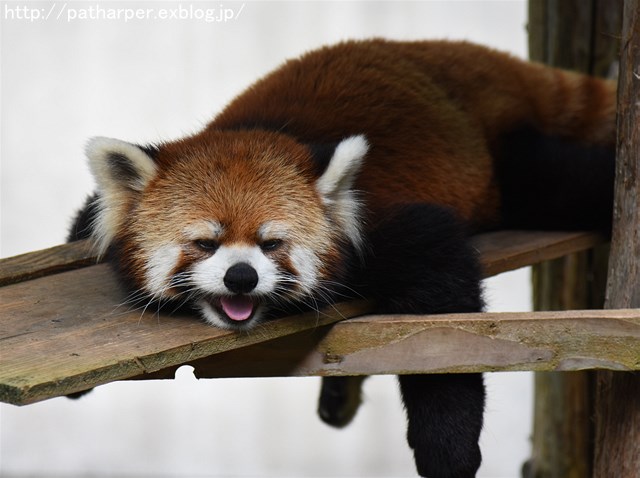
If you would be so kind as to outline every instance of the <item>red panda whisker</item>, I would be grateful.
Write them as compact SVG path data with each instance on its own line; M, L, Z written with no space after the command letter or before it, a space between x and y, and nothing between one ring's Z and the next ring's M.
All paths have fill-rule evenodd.
M137 293L132 293L127 296L123 301L118 304L114 306L114 311L126 306L129 308L122 313L128 312L132 306L135 306L148 296L140 291L135 292Z
M322 279L318 282L320 287L324 287L328 290L334 295L346 299L351 299L358 298L363 299L367 298L363 294L352 287L348 286L346 283L333 280ZM352 294L348 294L348 292Z
M140 325L148 308L157 301L152 297L151 296L142 309L141 310L138 320L138 325ZM136 309L139 310L141 309Z
M121 308L128 307L119 314L123 315L135 311L143 309L148 300L152 300L149 295L149 294L144 291L133 291L127 295L123 301L114 307L114 312Z
M187 303L195 301L193 300L198 296L198 291L195 289L189 289L179 293L176 297L179 297L180 295L184 295L184 296L180 302L175 305L174 311L178 310L185 306Z

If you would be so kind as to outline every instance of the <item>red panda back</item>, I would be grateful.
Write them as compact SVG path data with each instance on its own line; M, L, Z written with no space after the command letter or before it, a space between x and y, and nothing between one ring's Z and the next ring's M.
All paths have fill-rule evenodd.
M372 146L356 186L365 193L367 203L373 211L396 203L433 202L453 207L464 219L481 226L495 224L499 218L500 200L491 152L502 135L518 128L533 127L544 133L590 142L611 143L614 137L615 88L612 83L525 62L487 48L463 42L395 42L374 40L346 43L318 50L288 62L241 94L214 120L202 134L220 129L263 128L287 132L303 142L336 142L349 135L365 134Z

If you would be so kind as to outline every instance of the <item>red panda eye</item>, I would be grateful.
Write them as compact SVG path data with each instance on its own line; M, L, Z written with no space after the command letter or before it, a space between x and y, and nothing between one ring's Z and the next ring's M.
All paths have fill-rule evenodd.
M218 241L211 239L202 239L198 240L195 240L194 243L196 247L205 252L212 253L216 251L219 247Z
M270 239L272 240L267 240L261 243L260 246L262 250L262 251L267 252L274 251L280 247L282 245L283 241L279 239Z

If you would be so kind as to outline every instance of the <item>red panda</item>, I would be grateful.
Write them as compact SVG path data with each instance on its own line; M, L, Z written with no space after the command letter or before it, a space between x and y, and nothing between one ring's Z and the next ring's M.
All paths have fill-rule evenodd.
M107 254L123 281L142 301L188 305L212 325L243 331L274 316L360 296L376 300L379 312L426 313L479 311L483 308L478 260L467 239L470 232L499 227L608 227L612 205L615 83L522 61L475 44L440 41L400 42L373 40L347 42L313 51L288 62L248 88L200 132L189 137L152 146L140 146L113 139L95 138L87 147L90 168L97 183L97 191L77 217L69 240L90 236L102 254ZM484 390L480 374L400 376L400 385L408 417L408 437L420 475L436 477L473 477L482 459L477 442L482 425ZM326 380L321 399L321 417L336 426L349 420L345 406L347 379Z

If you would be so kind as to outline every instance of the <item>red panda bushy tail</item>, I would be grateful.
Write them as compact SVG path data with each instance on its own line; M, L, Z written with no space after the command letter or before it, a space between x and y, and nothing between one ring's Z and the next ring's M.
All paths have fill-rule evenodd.
M531 81L535 81L537 86L531 87L534 119L541 131L546 134L568 138L592 144L613 145L615 141L616 91L616 82L558 69L541 68L533 63Z

